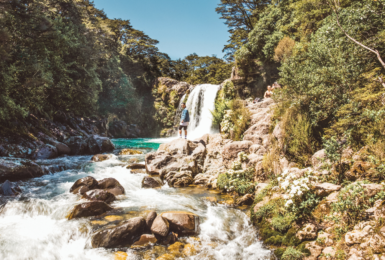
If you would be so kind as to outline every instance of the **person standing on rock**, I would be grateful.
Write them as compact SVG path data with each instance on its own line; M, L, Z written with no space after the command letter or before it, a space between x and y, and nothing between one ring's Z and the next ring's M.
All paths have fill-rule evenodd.
M183 104L181 105L183 109L182 113L181 118L179 129L179 137L182 138L182 131L184 128L185 134L185 139L187 139L187 128L189 124L190 120L189 113L186 107L186 105L185 103L181 103Z

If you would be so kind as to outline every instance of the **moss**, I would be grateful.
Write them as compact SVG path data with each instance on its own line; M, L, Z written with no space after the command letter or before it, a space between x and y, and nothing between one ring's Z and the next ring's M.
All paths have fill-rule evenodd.
M287 246L296 246L300 244L301 243L301 239L300 241L296 236L295 237L297 230L293 227L289 229L285 236L285 237L282 242L282 245Z
M263 206L256 212L255 212L254 216L256 220L260 220L267 217L271 216L273 209L274 211L275 205L269 203Z
M266 240L271 237L276 236L283 236L283 234L279 232L274 230L271 225L271 224L264 220L259 224L258 225L258 226L260 230L260 234L263 240Z
M301 251L297 250L296 249L292 247L288 247L283 254L281 259L284 260L298 260L303 259L304 255Z
M295 215L291 214L287 214L283 216L281 216L281 215L273 217L272 220L272 225L274 228L275 229L280 231L283 232L287 231L291 226L291 225L295 218Z
M310 242L304 242L300 244L297 248L297 250L298 250L304 254L306 256L310 256L311 254L310 250L306 248L306 244Z
M284 238L285 237L281 236L277 235L278 236L273 236L265 240L265 243L269 245L274 245L279 246L281 245Z
M281 258L284 253L286 249L287 248L279 248L275 250L274 251L275 256L279 259L281 259Z

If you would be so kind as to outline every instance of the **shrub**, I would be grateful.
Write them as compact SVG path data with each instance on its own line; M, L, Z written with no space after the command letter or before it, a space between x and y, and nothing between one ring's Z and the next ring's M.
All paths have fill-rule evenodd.
M274 60L278 62L280 62L284 61L292 55L292 51L295 45L295 41L289 37L285 36L278 44L278 45L275 50Z
M229 115L231 116L231 121L234 125L233 129L233 133L231 137L232 140L234 140L238 141L243 139L243 135L244 133L247 129L249 127L251 118L250 117L250 113L247 107L245 107L244 102L243 100L238 99L231 102L230 107L230 108L233 112Z
M281 259L284 260L298 260L303 259L305 255L300 251L297 250L293 247L288 247L283 254Z
M272 223L271 223L275 230L277 230L283 232L287 231L291 226L291 225L295 219L295 215L288 213L290 214L286 214L283 216L279 215L275 217L272 218Z

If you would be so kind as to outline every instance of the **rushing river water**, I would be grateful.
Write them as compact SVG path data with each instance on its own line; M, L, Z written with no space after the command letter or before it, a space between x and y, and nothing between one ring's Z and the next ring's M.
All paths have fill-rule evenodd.
M199 239L185 238L186 243L194 244L198 250L198 254L187 259L270 259L271 255L270 251L264 248L258 239L256 231L249 221L249 217L243 211L220 205L211 205L204 197L216 197L220 199L220 195L213 191L209 191L202 188L191 188L177 189L164 186L160 189L141 189L141 182L145 174L133 174L123 166L134 157L144 162L144 155L118 156L103 162L91 163L91 156L80 156L66 157L40 162L46 164L65 164L71 169L18 183L24 192L16 198L12 199L0 209L0 260L55 260L66 259L83 260L114 259L114 250L92 249L90 245L90 238L97 228L114 224L134 216L144 216L148 211L153 210L159 213L165 211L188 211L200 215L201 221ZM119 197L111 206L120 210L116 215L68 221L66 217L75 204L83 202L78 195L69 193L70 188L76 180L88 176L92 176L98 180L109 177L117 179L126 190L126 195ZM165 139L119 139L114 141L117 149L132 147L147 152L157 148ZM144 250L127 249L128 259L151 259L155 259L159 256L155 253L146 255Z

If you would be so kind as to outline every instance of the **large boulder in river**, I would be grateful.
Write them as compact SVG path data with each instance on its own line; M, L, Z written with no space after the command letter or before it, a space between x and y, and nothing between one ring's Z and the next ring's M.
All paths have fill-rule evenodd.
M102 230L96 233L92 238L91 244L93 248L103 247L105 248L109 248L126 247L132 244L136 239L142 235L145 229L146 225L146 221L141 217L136 217L123 222L123 223L116 227Z
M41 159L50 159L58 157L58 152L56 147L48 144L46 144L42 146L34 151L31 158L34 160Z
M162 186L162 182L161 181L151 177L147 176L143 178L142 183L142 188L158 188Z
M71 155L82 155L86 153L87 148L87 144L82 136L73 136L65 140L65 144L71 149Z
M88 202L80 204L75 206L71 212L68 217L69 220L78 218L96 216L100 215L108 211L113 209L104 202L100 201L91 201L93 202Z
M164 178L170 187L186 187L193 183L194 179L193 178L193 174L191 171L185 170L187 171L180 171L178 172L174 171L168 172Z
M42 167L35 163L29 160L24 159L8 158L0 158L0 182L7 181L5 180L15 181L29 178L40 177L44 175L45 173Z
M105 179L98 181L98 188L101 189L105 190L111 193L116 196L125 194L125 190L123 187L116 179L112 178L105 178Z
M88 191L90 190L97 189L98 187L98 181L94 178L90 176L79 179L79 180L76 181L70 189L70 192L74 194L79 194L83 195L84 194Z
M158 215L153 222L151 228L152 233L153 233L162 237L166 237L168 235L170 227L168 220L159 215Z
M167 219L170 224L170 230L179 234L180 235L196 235L199 231L199 226L200 222L199 220L199 216L193 213L187 212L180 212L174 211L176 212L165 212L160 215L161 216L165 219Z
M115 148L115 147L109 138L96 135L93 135L89 137L85 140L87 147L86 153L89 154L95 154L108 152L112 152Z
M110 203L114 201L117 198L113 194L105 190L95 189L96 190L91 190L87 192L83 195L83 199L84 198L91 201L102 201L106 203Z
M9 196L16 196L20 194L21 192L21 190L19 186L15 184L8 181L8 180L1 184L0 187L0 195Z
M176 161L176 158L172 156L168 153L164 151L160 151L162 152L155 152L146 154L145 161L146 170L148 174L159 174L162 169L163 168L171 163Z
M150 230L153 223L153 222L157 216L157 213L154 211L152 211L147 215L146 220L147 230Z

